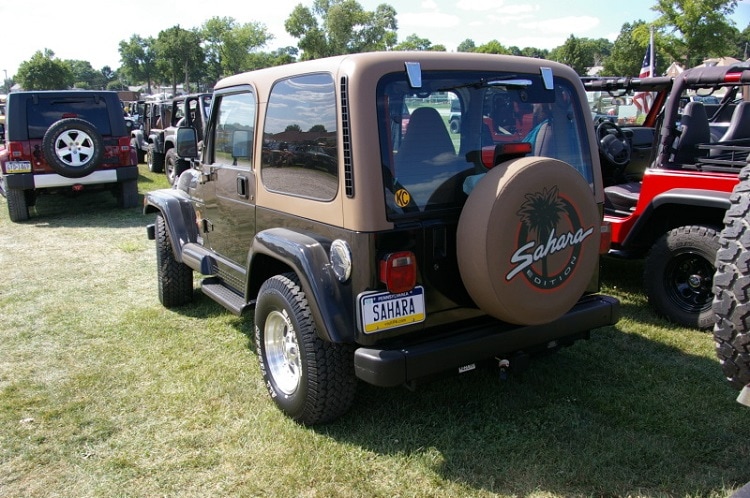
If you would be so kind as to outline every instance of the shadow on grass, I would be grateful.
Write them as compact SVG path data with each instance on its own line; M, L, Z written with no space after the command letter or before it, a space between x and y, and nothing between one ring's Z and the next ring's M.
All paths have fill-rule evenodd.
M67 192L51 193L47 192L42 189L39 193L35 205L29 208L29 220L20 223L42 228L77 227L102 227L123 228L139 226L145 226L153 221L152 217L143 215L143 197L141 193L136 207L124 209L119 207L117 199L110 189L85 190L80 193ZM141 191L150 190L147 185L154 183L152 179L141 174L138 180Z
M734 393L722 379L717 363L612 327L595 331L591 339L547 357L535 359L526 373L501 382L496 371L485 369L429 384L414 392L361 385L353 410L337 423L315 429L337 439L386 455L403 455L406 459L429 460L435 473L466 486L495 493L524 496L542 491L561 496L657 496L721 496L721 490L748 482L746 462L750 451L750 439L738 436L737 429L746 423L747 412L734 401Z
M556 496L723 496L747 482L750 441L740 429L747 425L747 410L734 401L736 394L723 379L717 361L708 353L712 336L701 332L672 328L644 305L641 284L642 263L613 259L603 266L603 283L626 296L622 310L628 322L592 331L592 338L552 355L534 359L526 372L501 381L497 370L482 368L460 376L447 376L411 392L400 388L384 389L361 383L352 411L334 423L310 429L335 440L427 468L431 473L481 493L521 496L544 493ZM174 310L189 317L206 318L229 313L196 289L193 304ZM247 348L254 349L252 312L232 325L247 338ZM680 334L690 338L689 344L702 344L701 353L690 353L675 344Z

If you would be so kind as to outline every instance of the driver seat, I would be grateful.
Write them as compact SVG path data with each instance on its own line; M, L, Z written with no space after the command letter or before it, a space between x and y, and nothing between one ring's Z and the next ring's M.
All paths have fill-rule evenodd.
M674 152L670 162L675 163L675 167L685 164L692 164L696 163L699 157L705 157L709 151L697 148L697 144L706 144L711 141L711 137L709 123L706 111L703 102L691 101L686 105L681 117L681 131L679 137L674 144Z
M641 182L627 182L625 183L609 186L604 189L605 199L605 211L612 212L612 211L624 214L630 214L636 207L639 197L641 189Z

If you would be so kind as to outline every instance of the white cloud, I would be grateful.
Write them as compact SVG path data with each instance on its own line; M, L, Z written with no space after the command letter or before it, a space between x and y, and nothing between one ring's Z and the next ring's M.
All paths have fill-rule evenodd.
M406 26L421 28L447 28L454 27L460 24L460 18L454 15L437 12L427 12L425 13L410 13L398 14L397 17L399 27Z
M505 4L505 0L485 0L481 1L475 0L459 0L456 4L456 8L460 10L471 11L485 11L502 8Z
M586 32L598 26L601 22L599 18L588 16L566 16L568 17L527 22L523 23L518 27L525 29L548 33L563 33L570 34L575 33L575 37L585 37Z

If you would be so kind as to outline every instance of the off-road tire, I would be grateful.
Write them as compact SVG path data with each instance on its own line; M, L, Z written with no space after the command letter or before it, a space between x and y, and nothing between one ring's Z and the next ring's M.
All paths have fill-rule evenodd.
M89 174L100 165L104 156L104 141L94 125L82 119L74 118L68 118L56 122L49 127L42 140L42 151L49 166L59 174L67 178L80 178Z
M29 212L26 191L20 189L8 188L6 193L9 215L10 220L13 222L19 222L29 220Z
M193 274L192 269L175 258L172 244L163 215L157 213L156 220L156 250L158 293L159 299L164 307L169 308L180 306L191 302L193 298Z
M139 197L137 180L133 179L118 183L117 186L116 196L119 208L127 209L137 207L139 204Z
M297 422L306 425L312 425L330 422L347 412L355 399L356 383L353 364L353 348L346 344L336 344L324 341L318 336L307 299L294 273L273 276L261 285L255 311L255 340L262 376L271 397L282 412Z
M715 272L714 262L719 245L719 237L716 229L704 226L682 226L669 231L658 239L645 258L643 279L648 301L657 313L674 323L684 327L708 330L713 326L714 317L711 307L713 297L712 288L712 279Z
M155 173L160 173L164 171L165 161L165 154L159 153L154 150L154 145L149 143L146 155L146 160L148 167L149 171Z
M735 187L730 197L731 205L724 218L724 227L719 236L719 249L715 259L716 271L714 278L714 297L712 307L715 317L713 333L718 358L724 374L732 386L739 389L750 383L750 297L750 166L746 166L740 173L740 182Z

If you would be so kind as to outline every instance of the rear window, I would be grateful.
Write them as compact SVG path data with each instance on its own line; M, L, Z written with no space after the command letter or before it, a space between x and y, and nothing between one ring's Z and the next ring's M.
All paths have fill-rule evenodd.
M555 77L553 88L547 88L540 74L525 74L494 72L445 72L422 72L422 88L416 89L410 86L405 73L386 75L378 84L378 109L381 155L389 216L412 215L416 211L430 211L461 208L473 186L487 171L484 158L500 144L518 144L531 150L530 155L552 157L568 163L593 185L593 167L583 113L576 89L570 81Z
M111 135L111 130L106 100L100 97L82 96L73 98L69 97L61 98L40 96L27 101L27 118L29 139L41 139L51 125L62 119L71 118L82 119L91 123L101 135Z

